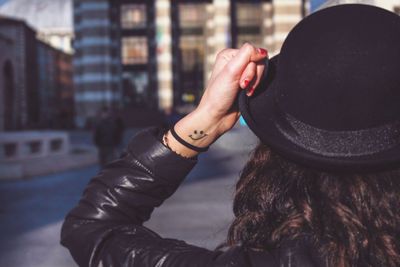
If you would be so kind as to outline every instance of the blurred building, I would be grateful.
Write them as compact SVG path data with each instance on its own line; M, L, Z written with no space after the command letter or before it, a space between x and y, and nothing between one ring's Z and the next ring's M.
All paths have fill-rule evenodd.
M57 112L57 119L55 127L61 129L66 129L75 127L75 102L74 95L73 72L73 56L68 53L65 53L57 49L56 58L56 63L57 67L56 70L57 92L57 101L58 105Z
M37 37L41 40L67 53L72 53L73 26L72 13L72 0L5 0L3 4L0 5L0 14L26 21L29 25L37 31Z
M74 47L75 51L74 60L74 82L76 90L75 96L77 116L77 124L82 127L87 123L87 119L94 118L101 107L105 105L110 106L114 106L122 100L120 81L121 77L120 73L121 63L119 54L120 45L120 41L118 37L117 10L111 8L112 4L107 1L74 1L74 22L75 36Z
M217 52L226 47L237 47L247 41L266 48L273 54L278 52L283 41L290 30L308 11L308 0L191 0L112 0L74 0L75 54L74 62L76 94L77 122L82 127L104 105L129 110L130 118L148 116L161 110L173 107L188 110L198 103L210 73Z
M15 99L14 95L15 93L15 80L14 67L16 62L14 51L14 44L13 40L4 35L0 34L0 97L0 131L13 129L16 123L15 112Z
M23 21L7 17L0 17L0 36L2 37L0 42L4 50L1 50L0 62L2 70L2 79L4 81L0 84L2 99L0 106L1 122L0 129L7 130L16 130L46 128L51 128L56 126L47 119L52 116L55 117L60 111L63 101L61 101L61 92L68 91L69 96L67 101L69 112L73 114L73 92L71 56L61 51L55 49L37 40L35 31ZM69 76L66 80L66 72ZM65 67L66 64L70 66Z
M10 86L13 88L13 92L8 95L3 107L8 112L12 112L12 120L8 120L6 129L19 129L28 128L36 125L39 119L38 108L37 68L36 44L36 35L35 31L24 23L23 21L4 17L0 17L0 34L11 40L13 45L10 55L13 59L9 65L8 76L12 73L14 84Z
M57 92L56 74L56 54L54 50L45 43L39 41L37 46L38 60L38 86L41 92L39 95L39 100L40 126L48 124L51 125L53 124L53 119L57 103L54 102Z
M39 126L41 128L72 128L74 124L74 100L73 91L72 62L72 56L59 50L54 48L48 44L38 40L37 46L38 60L38 69L39 105L39 119L40 117Z

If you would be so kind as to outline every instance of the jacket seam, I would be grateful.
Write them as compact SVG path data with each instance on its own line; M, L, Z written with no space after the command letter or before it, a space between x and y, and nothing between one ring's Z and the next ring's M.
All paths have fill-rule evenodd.
M141 162L130 152L129 153L132 158L129 161L130 165L134 165L139 167L145 171L149 174L154 177L155 176L154 173Z

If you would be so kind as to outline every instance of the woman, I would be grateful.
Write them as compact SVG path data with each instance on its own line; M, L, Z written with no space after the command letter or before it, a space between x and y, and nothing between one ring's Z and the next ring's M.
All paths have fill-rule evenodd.
M80 202L68 215L63 226L62 241L80 266L295 266L400 266L400 216L397 211L400 207L400 88L400 17L376 7L360 5L344 5L326 9L309 16L297 25L288 36L279 55L268 61L266 51L246 44L238 50L226 49L218 55L209 84L197 109L181 120L171 130L150 129L134 137L124 155L101 171L88 185ZM158 206L173 193L195 164L198 153L205 152L214 141L233 127L241 114L261 141L243 171L237 185L234 206L235 219L232 224L223 250L212 251L189 245L181 241L162 238L142 225L149 218L154 207Z

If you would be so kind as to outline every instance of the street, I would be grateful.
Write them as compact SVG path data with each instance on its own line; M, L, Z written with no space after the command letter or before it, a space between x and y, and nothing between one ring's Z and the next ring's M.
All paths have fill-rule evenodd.
M33 267L59 267L76 266L66 249L59 245L60 228L65 214L77 203L85 186L93 175L98 171L98 166L91 166L85 168L18 181L0 182L0 199L2 204L0 208L0 266L14 267L18 266ZM176 193L154 212L152 218L145 225L165 237L181 239L189 243L213 249L225 239L227 229L232 219L231 205L235 183L240 171L256 141L254 135L245 127L237 127L217 141L209 151L199 157L199 162Z

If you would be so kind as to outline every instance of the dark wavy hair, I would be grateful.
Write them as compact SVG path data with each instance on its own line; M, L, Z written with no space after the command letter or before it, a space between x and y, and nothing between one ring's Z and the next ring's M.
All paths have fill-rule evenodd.
M227 245L232 246L240 244L246 247L263 250L276 248L285 240L293 240L305 234L310 237L318 251L330 266L400 266L400 170L396 170L378 173L360 174L337 174L318 171L300 166L283 158L269 149L266 145L260 144L254 151L252 157L245 166L237 183L233 209L235 217L228 234Z

